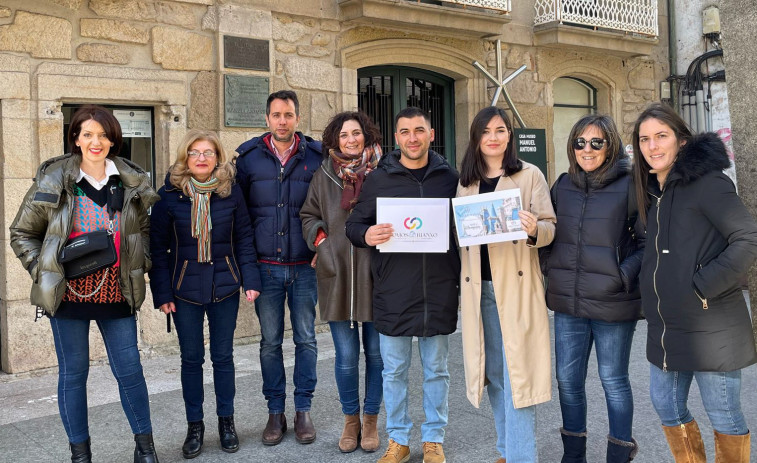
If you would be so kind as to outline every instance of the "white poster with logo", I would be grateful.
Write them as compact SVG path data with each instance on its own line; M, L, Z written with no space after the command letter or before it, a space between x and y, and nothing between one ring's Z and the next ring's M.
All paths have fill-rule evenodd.
M377 245L377 249L381 252L402 253L440 253L447 252L449 248L449 199L445 198L377 198L377 223L390 223L393 227L393 236L385 243Z
M528 239L527 233L523 230L519 215L522 206L520 189L508 189L482 194L456 198L452 199L453 210L459 246L466 246L514 240Z
M150 138L152 135L152 128L151 115L150 111L144 110L114 110L113 115L118 121L122 130L122 136L125 138Z

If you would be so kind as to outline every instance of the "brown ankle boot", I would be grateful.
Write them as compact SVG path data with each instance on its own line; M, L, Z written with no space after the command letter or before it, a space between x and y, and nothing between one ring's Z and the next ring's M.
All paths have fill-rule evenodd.
M715 463L748 463L750 459L750 444L751 436L749 432L744 435L728 435L719 433L715 430L714 434L715 448Z
M344 428L338 444L339 448L342 453L349 453L354 451L357 449L360 438L361 426L360 419L360 415L359 413L355 415L344 415Z
M697 422L693 420L685 424L674 426L662 426L672 454L676 463L706 463L706 457L703 443Z
M365 452L374 452L378 449L380 444L378 436L377 419L379 415L364 414L363 419L361 447Z

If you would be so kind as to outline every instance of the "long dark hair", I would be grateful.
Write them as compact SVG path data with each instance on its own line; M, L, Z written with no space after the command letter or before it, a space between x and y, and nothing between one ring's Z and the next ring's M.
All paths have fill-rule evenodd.
M567 153L570 166L569 173L572 179L577 180L580 172L583 170L578 163L573 145L573 141L581 135L588 127L593 126L597 128L602 133L602 137L606 140L606 161L591 174L601 182L607 174L620 159L625 157L621 138L615 123L612 118L606 115L596 114L591 114L583 117L576 122L569 135L567 142Z
M479 111L473 120L470 128L469 143L461 164L460 182L463 187L467 187L477 182L484 181L488 182L488 167L480 150L480 144L484 131L491 120L498 116L502 118L509 133L509 140L504 155L502 166L505 176L509 176L520 171L522 167L522 163L515 154L513 129L510 120L504 110L493 106L489 106Z
M651 168L642 154L639 143L639 135L640 125L648 119L655 119L669 127L673 132L678 142L687 142L692 138L692 133L684 120L669 106L655 102L642 112L636 121L633 130L632 141L634 152L634 165L633 169L639 215L645 225L647 222L647 211L650 204L650 200L647 191L649 179L649 172Z
M121 150L123 142L121 126L113 114L107 109L98 105L87 104L79 108L74 114L71 119L67 136L68 142L71 148L71 152L75 154L81 154L81 148L76 145L76 141L81 132L81 128L83 123L89 120L93 120L99 123L102 127L108 139L113 145L110 149L107 158L111 159L119 154Z
M375 143L381 143L382 139L381 134L379 129L369 116L360 111L346 111L337 114L333 117L324 130L322 136L322 144L324 157L328 155L330 149L339 150L339 135L345 122L351 120L355 120L360 126L365 138L365 147L369 146Z

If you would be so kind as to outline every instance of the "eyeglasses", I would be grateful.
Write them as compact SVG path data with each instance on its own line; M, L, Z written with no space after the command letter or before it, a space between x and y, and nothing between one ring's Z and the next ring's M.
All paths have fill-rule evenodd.
M188 156L192 158L198 158L201 154L206 158L213 158L216 156L216 152L211 150L200 151L194 150L190 150L192 151L188 151Z
M606 139L596 138L591 138L588 142L593 150L601 150L607 141ZM576 150L583 150L587 143L587 139L580 137L573 140L573 148Z

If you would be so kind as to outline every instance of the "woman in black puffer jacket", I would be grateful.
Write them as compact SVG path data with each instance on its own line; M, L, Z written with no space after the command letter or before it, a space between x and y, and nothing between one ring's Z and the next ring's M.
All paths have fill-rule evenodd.
M629 160L623 150L621 139L613 120L609 116L589 115L579 120L572 129L568 142L569 173L560 177L551 190L557 218L555 240L541 255L548 279L547 305L554 312L556 367L563 426L561 430L564 449L563 463L585 463L587 405L585 381L592 344L596 345L599 375L605 392L609 421L607 462L626 462L632 459L638 447L632 436L633 400L628 373L631 346L637 320L641 317L641 304L637 281L644 245L643 230L635 230L637 215Z
M656 104L644 111L635 124L633 140L637 161L634 172L641 218L646 222L649 244L644 253L640 279L644 315L648 321L647 356L651 364L650 379L651 400L660 418L671 450L677 462L705 462L705 454L699 429L686 405L691 380L696 378L704 406L714 430L716 461L743 463L749 462L750 435L740 405L741 369L757 362L751 323L740 283L757 256L757 224L737 195L732 180L721 171L730 165L725 146L715 133L706 133L693 136L682 119L668 106Z

